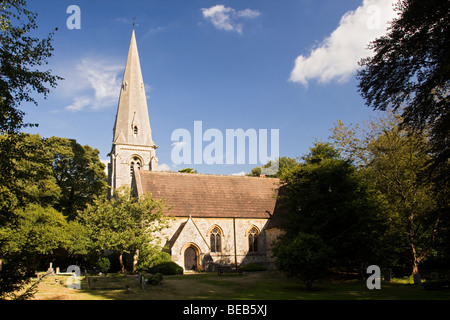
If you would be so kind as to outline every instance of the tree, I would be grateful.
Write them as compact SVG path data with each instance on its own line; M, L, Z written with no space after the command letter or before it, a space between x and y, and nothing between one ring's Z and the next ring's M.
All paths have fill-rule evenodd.
M37 14L27 10L25 0L0 1L0 4L0 76L0 133L14 133L24 126L23 121L24 112L18 108L23 101L37 104L32 92L43 94L45 98L51 90L46 86L55 87L60 77L51 75L51 70L43 71L41 66L48 63L47 59L51 57L53 49L51 45L52 38L54 33L50 33L48 37L41 40L30 36L30 32L37 28L36 20Z
M37 14L26 9L26 2L22 0L0 1L0 132L1 136L0 143L0 230L12 223L16 223L18 218L15 211L25 207L23 193L16 183L18 168L23 162L26 151L19 142L23 138L17 135L21 128L31 124L23 124L24 112L19 109L21 102L31 102L37 104L32 94L36 92L46 97L50 90L48 86L55 87L58 80L63 79L52 75L50 70L44 71L42 67L52 55L52 48L51 44L53 32L46 38L41 40L30 36L30 32L37 28L36 19ZM19 261L7 261L1 255L0 264L7 265L0 270L1 296L22 287L29 280L28 275L30 270L25 269L26 265ZM6 244L5 239L0 239L0 253ZM42 191L43 189L39 187L35 189Z
M41 260L62 252L73 254L84 253L84 248L80 247L84 232L80 225L73 222L68 223L66 219L61 213L50 207L43 207L37 204L29 204L23 209L16 210L16 220L14 224L10 224L6 227L0 228L0 239L2 242L0 249L0 256L4 259L2 265L0 281L0 299L8 297L18 299L24 296L14 293L30 282L30 278L33 277ZM25 291L25 296L28 297L33 294L33 285Z
M351 154L358 155L362 167L361 171L365 179L373 188L376 193L385 213L385 218L389 225L386 235L398 249L389 249L393 253L401 254L401 248L409 248L412 272L416 274L419 270L419 264L431 254L438 237L442 214L438 209L437 198L433 182L428 179L423 179L423 173L428 169L430 157L427 147L427 138L424 132L409 132L400 126L402 119L396 113L389 113L387 117L376 122L370 122L368 130L364 131L349 128L340 123L335 127L333 137L339 146Z
M374 141L371 147L375 159L367 169L367 178L373 181L382 196L386 208L390 214L390 226L404 236L411 250L412 260L412 270L413 274L419 273L419 264L430 254L434 244L440 218L436 214L436 202L432 183L428 181L420 181L419 175L426 169L429 156L426 152L426 144L424 135L415 134L408 136L397 127L387 132Z
M375 40L369 47L374 50L375 55L361 60L362 69L358 72L359 90L368 105L376 110L381 110L403 108L402 116L404 125L408 127L410 132L415 131L430 130L430 150L433 165L429 169L430 175L440 184L439 189L445 189L444 199L448 199L448 191L450 184L449 164L450 150L449 132L450 128L449 88L450 82L450 18L450 0L431 0L427 1L413 0L403 0L398 2L396 8L399 13L399 17L393 21L387 34ZM446 206L442 210L448 210L448 201L444 201Z
M30 262L34 259L25 254L21 254L21 250L12 250L13 247L22 248L19 243L13 240L22 233L23 209L33 203L53 203L58 194L59 189L54 182L49 168L42 164L46 157L45 153L40 152L42 144L32 136L23 134L2 134L0 138L0 300L7 297L20 298L14 292L26 286L30 281L30 277L34 275L35 270ZM32 287L25 291L25 296L32 294Z
M274 248L274 256L277 269L285 273L290 277L294 276L299 278L305 283L307 290L311 289L313 282L325 275L330 266L331 260L331 253L329 248L322 240L319 236L300 232L293 239L289 238L283 238L279 239Z
M278 178L282 177L287 174L290 170L299 165L299 164L295 158L291 158L284 156L279 158L275 160L278 161L278 170L276 174L274 175L266 176L269 177L274 177ZM261 174L261 169L264 168L270 168L272 163L270 160L263 166L256 167L251 170L251 173L247 174L248 176L252 176L259 177Z
M83 146L79 144L73 139L52 137L45 140L45 144L52 156L51 169L58 185L61 189L61 195L59 200L55 207L62 212L72 220L76 217L78 211L82 211L86 208L87 204L92 202L94 198L106 193L107 189L106 175L104 171L105 165L99 160L99 151L87 145Z
M164 200L155 200L150 195L146 195L138 199L132 198L130 188L120 188L109 201L105 195L94 200L93 204L88 204L87 208L78 216L80 223L86 227L90 241L91 239L90 249L99 255L103 254L106 250L111 250L118 253L122 272L126 269L123 260L123 253L133 253L147 245L156 241L155 237L155 233L168 225L163 218L164 212L167 206Z
M83 210L89 202L92 202L95 197L106 192L106 175L104 171L105 166L99 159L99 151L88 146L82 146L72 139L59 138L55 137L44 139L37 135L21 133L12 135L10 134L0 135L0 155L5 155L10 162L4 166L5 171L0 171L2 194L9 195L9 200L0 201L0 205L13 202L18 207L23 207L27 204L34 203L44 206L52 206L73 220L78 210Z
M178 170L178 172L183 173L198 173L196 169L195 171L193 168L186 168Z
M144 246L140 249L138 263L136 269L139 271L149 271L153 267L160 264L172 262L171 255L160 248L156 246L149 244L144 244Z
M3 231L10 233L6 236L8 245L4 248L8 252L4 255L20 255L28 258L30 265L27 269L35 271L40 257L51 253L65 243L65 230L67 226L67 222L62 214L51 208L45 208L35 204L31 204L22 210L18 210L17 214L19 218L17 226Z
M17 208L22 208L31 203L39 204L44 206L53 205L57 202L60 196L60 189L52 173L51 166L52 156L48 149L39 135L23 134L8 134L0 135L0 156L5 156L0 161L3 165L0 171L0 187L1 193L0 208L3 213L2 218L12 217L11 214Z
M384 229L375 197L371 194L354 166L348 161L342 159L337 151L328 143L316 142L310 153L302 158L304 162L289 173L283 181L284 187L284 193L279 200L287 209L288 213L282 228L288 236L294 237L300 232L318 235L331 248L335 255L335 266L349 266L358 268L378 258L379 237Z
M8 134L0 135L0 155L4 155L9 161L0 172L0 246L0 255L3 267L0 272L1 294L15 294L6 290L15 290L25 285L36 269L39 261L53 257L62 256L71 258L86 254L87 240L83 227L74 221L67 222L59 209L70 203L75 210L82 210L92 201L96 194L106 192L103 165L98 158L98 151L86 146L81 146L73 140L57 138L43 139L38 135L20 133ZM58 181L58 169L63 168L68 173L65 179ZM67 152L73 148L76 152ZM61 153L65 155L62 161ZM58 221L59 225L53 226ZM72 195L71 199L66 195Z

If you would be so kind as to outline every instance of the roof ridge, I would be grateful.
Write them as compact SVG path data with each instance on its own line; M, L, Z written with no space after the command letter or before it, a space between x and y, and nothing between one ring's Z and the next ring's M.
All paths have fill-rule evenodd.
M212 177L210 176L229 178L229 177L234 178L238 178L259 179L263 179L261 178L268 179L279 180L279 178L269 177L261 177L242 175L234 175L218 174L198 173L187 173L183 172L163 171L155 171L145 170L141 168L141 171L145 173L156 174L180 175L191 176L205 176Z

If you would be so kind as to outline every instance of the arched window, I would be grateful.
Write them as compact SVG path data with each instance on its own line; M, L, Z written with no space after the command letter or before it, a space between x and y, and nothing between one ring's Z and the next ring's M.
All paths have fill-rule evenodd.
M214 227L216 228L213 228L210 234L210 240L211 252L215 252L216 253L221 252L221 235L220 231L218 227Z
M256 227L252 227L254 228L251 228L248 234L249 246L249 252L257 252L258 250L259 236L259 232L257 228Z
M134 126L133 131L134 136L137 136L138 132L138 127L136 126Z
M137 165L138 169L140 169L141 165L139 158L135 157L131 160L130 165L130 176L133 177L134 171L134 165Z

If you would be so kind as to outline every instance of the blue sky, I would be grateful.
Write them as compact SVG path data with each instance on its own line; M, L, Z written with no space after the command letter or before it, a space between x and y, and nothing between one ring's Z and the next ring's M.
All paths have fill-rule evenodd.
M285 0L281 1L267 0L165 0L139 1L69 0L29 1L28 8L38 13L38 35L44 36L57 27L53 42L54 54L48 64L54 73L65 78L46 100L38 98L39 106L23 105L27 121L39 123L39 128L27 130L45 137L57 136L76 139L79 143L99 149L101 160L108 160L107 155L111 148L112 132L132 28L131 23L135 16L135 29L142 70L147 93L150 120L160 166L174 171L186 167L193 167L201 173L232 174L251 171L255 164L193 165L174 165L171 160L172 143L171 135L174 130L184 128L193 132L194 121L202 121L203 129L216 128L225 134L225 129L279 129L279 156L297 157L305 154L316 139L326 141L335 122L340 119L346 123L359 123L375 115L364 103L357 91L355 72L358 59L371 53L364 48L374 37L384 34L387 20L393 19L392 0ZM70 4L80 7L81 29L68 29L66 22L72 14L66 12Z

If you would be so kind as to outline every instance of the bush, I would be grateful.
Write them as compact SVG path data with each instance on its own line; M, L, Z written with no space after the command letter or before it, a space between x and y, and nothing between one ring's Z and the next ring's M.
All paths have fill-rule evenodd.
M139 255L138 262L136 268L139 271L145 271L150 270L150 268L157 265L162 263L171 261L171 257L169 253L162 251L158 247L146 246L140 250Z
M243 271L249 272L256 271L266 271L267 269L267 268L259 264L255 263L252 263L248 264L240 266L240 269Z
M150 268L148 271L155 274L157 273L161 273L163 275L170 275L183 274L183 268L178 265L174 262L170 261L171 262L164 262L156 265Z
M289 276L295 276L300 278L305 284L308 291L312 286L313 282L323 276L328 270L330 262L331 251L322 240L319 236L300 232L296 237L292 239L287 237L282 238L278 241L274 250L275 260L277 268Z
M109 259L106 257L100 257L97 262L97 266L99 270L103 273L105 273L109 271L110 267L111 264Z
M151 277L148 279L148 283L152 285L158 285L162 282L163 278L163 275L161 273L157 273L155 274Z

